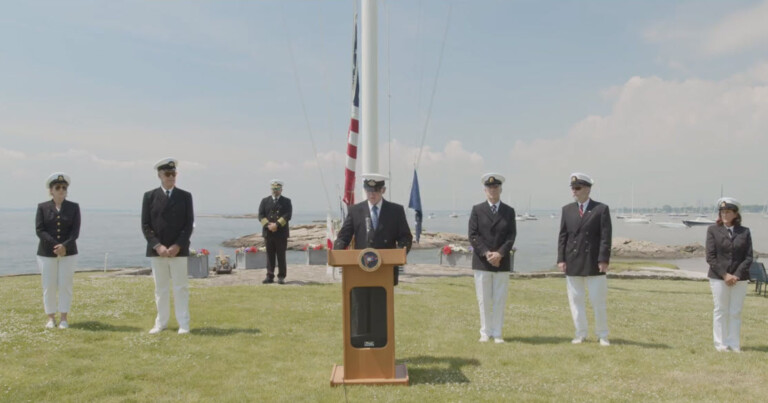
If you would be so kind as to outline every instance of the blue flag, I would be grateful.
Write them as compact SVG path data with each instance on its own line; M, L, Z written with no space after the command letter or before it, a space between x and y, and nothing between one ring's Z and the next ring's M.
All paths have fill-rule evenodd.
M414 170L414 174L409 203L408 207L416 211L415 220L415 237L416 243L419 243L420 236L422 229L422 218L423 218L421 201L420 197L420 193L418 181L416 170Z

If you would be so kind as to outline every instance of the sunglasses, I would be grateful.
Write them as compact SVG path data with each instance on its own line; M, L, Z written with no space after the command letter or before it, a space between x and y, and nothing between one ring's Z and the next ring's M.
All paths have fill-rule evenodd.
M66 191L68 187L65 185L55 185L54 184L53 189L58 191L59 190L64 190Z
M579 191L583 188L580 186L575 186L570 189L577 191Z
M164 176L169 177L175 177L177 174L177 172L175 171L163 171Z

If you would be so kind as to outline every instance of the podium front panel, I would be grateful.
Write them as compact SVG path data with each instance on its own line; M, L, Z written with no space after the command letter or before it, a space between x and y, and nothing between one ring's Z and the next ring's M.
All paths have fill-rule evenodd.
M350 327L350 344L355 348L381 348L387 345L387 295L385 287L355 287L350 290L350 315L349 319Z

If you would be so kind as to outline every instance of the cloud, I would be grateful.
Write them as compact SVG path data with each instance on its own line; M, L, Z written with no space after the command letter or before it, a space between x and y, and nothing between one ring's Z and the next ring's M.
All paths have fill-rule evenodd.
M260 169L261 172L270 173L277 173L286 171L292 169L292 165L289 163L284 161L280 162L276 161L266 161Z
M27 158L26 154L22 152L8 149L0 147L0 160L23 160Z
M722 57L765 48L768 41L768 1L764 1L756 5L729 13L723 16L713 9L707 11L714 15L707 22L697 18L699 13L688 9L680 9L671 20L659 22L645 29L642 35L647 42L659 44L672 50L679 57L681 53L691 52L697 55L707 57ZM662 62L677 70L686 70L680 60L668 60Z
M717 24L704 32L705 36L702 45L702 50L708 55L726 55L744 51L763 46L768 40L768 0L753 7L735 12L725 17Z
M516 143L509 154L517 171L530 173L519 180L517 187L530 190L546 200L568 199L558 184L566 185L569 172L582 171L592 174L598 183L594 190L614 203L630 204L630 189L634 184L637 201L641 199L647 203L696 203L699 199L707 203L717 198L722 184L727 193L749 202L758 202L765 199L768 194L754 185L754 172L765 172L764 152L768 145L768 87L762 77L767 68L762 64L744 73L718 81L691 79L680 81L665 80L658 77L632 77L621 86L607 91L614 99L611 113L604 116L588 116L573 125L563 137Z

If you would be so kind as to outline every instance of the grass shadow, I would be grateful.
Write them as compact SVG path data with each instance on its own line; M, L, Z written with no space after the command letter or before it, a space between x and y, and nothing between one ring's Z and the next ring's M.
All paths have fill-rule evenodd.
M670 349L672 347L666 344L639 342L630 340L622 339L615 339L611 338L610 341L611 345L619 345L636 346L644 348L666 349Z
M191 334L203 336L227 336L237 334L259 334L260 330L256 328L252 328L248 329L244 328L215 328L211 327L195 328L193 327L190 331Z
M747 351L764 352L768 353L768 346L762 345L764 346L757 346L741 347L742 351Z
M136 332L142 330L141 328L130 326L118 326L110 324L97 321L88 321L84 322L77 322L70 324L69 328L90 331L101 331L124 332Z
M686 295L712 295L708 287L706 291L687 291L671 290L667 291L661 290L637 289L633 289L611 286L607 289L612 290L636 293L656 293L663 294Z
M411 384L439 384L462 383L469 383L470 381L462 371L462 368L466 366L480 366L480 361L474 358L452 357L417 356L400 360L407 365L408 372Z
M518 342L528 344L538 345L547 344L559 344L570 343L571 339L566 337L540 336L535 336L531 337L517 337L505 338L504 340L508 342Z

